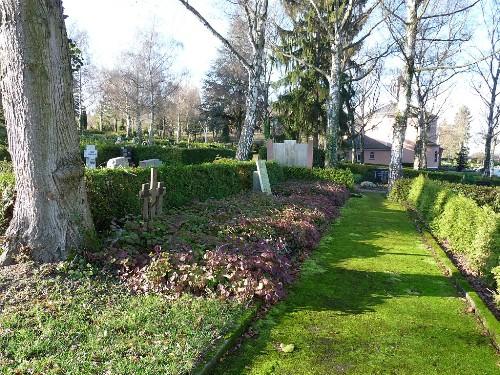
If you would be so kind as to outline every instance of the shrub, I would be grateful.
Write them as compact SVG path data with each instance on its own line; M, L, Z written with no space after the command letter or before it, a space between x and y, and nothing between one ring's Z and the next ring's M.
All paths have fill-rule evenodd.
M11 156L6 145L0 144L0 161L9 161L11 160Z
M164 208L178 207L197 200L201 201L211 198L220 199L252 188L252 174L257 169L254 162L238 162L234 160L221 159L215 162L195 165L165 165L158 169L159 180L165 183L166 193L164 200ZM142 184L149 181L150 173L148 169L134 168L126 169L102 169L86 170L85 174L89 203L96 227L99 231L106 230L114 219L119 219L129 214L139 215L141 206L138 196ZM288 179L305 180L324 180L334 182L351 188L354 180L350 171L329 169L282 168L277 163L268 163L267 167L270 180L272 186ZM7 224L10 218L7 213L14 196L14 180L12 172L0 174L0 188L4 198L1 204L0 211L6 212L4 220Z
M430 229L436 237L447 244L453 253L462 255L466 259L468 268L473 272L482 276L490 276L491 270L498 265L500 250L500 214L496 213L489 205L480 206L475 200L461 193L462 186L457 187L453 184L445 182L430 180L422 175L412 180L402 180L397 182L391 192L391 197L401 202L406 202L416 210L428 225ZM476 188L482 191L483 187L468 186L466 190Z
M7 228L12 217L12 212L15 199L14 184L14 177L13 173L9 172L0 173L0 232L4 233Z
M347 169L321 168L314 168L310 169L298 167L283 167L284 174L286 179L299 180L310 180L308 181L319 180L330 181L338 183L350 188L354 187L354 177L351 171Z

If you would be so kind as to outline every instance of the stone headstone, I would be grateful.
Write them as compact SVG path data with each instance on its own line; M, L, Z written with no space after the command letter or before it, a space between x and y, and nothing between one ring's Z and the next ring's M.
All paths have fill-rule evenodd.
M263 160L257 160L256 162L257 168L257 172L260 184L260 191L266 194L272 194L271 188L267 171L266 162Z
M139 167L143 168L154 167L158 167L162 165L163 164L161 160L157 159L147 159L149 160L144 160L139 162Z
M123 168L125 167L129 167L129 162L127 158L122 157L118 157L116 158L115 158L108 160L107 164L107 168L113 169L121 167Z
M87 145L84 152L84 156L86 160L86 167L91 169L95 169L96 167L96 161L98 153L97 149L96 149L95 145Z

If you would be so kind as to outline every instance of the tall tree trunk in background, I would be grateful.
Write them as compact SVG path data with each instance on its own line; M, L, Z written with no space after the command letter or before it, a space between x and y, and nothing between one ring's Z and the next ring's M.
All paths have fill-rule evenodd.
M247 160L249 157L252 149L254 133L256 128L259 117L259 101L264 89L262 80L264 71L265 57L264 44L262 41L262 45L256 50L255 49L252 64L252 68L248 69L249 81L248 92L246 98L246 112L237 148L236 159L241 160Z
M0 258L0 264L13 263L21 252L40 262L50 262L66 259L69 249L78 249L85 245L85 237L94 229L88 204L84 180L84 172L79 150L79 140L77 124L74 117L71 67L67 34L65 28L61 0L30 1L2 0L0 4L1 23L0 36L0 61L3 68L1 80L1 90L7 125L9 147L16 179L17 198L14 207L13 217L6 233L5 251Z
M491 70L492 84L490 91L490 97L488 108L487 125L488 123L487 133L485 139L485 158L483 168L483 175L487 177L491 177L494 165L493 164L494 155L493 155L492 151L495 147L492 147L492 142L494 138L494 132L496 127L495 118L495 112L499 79L500 79L500 62L499 60L495 74Z
M424 107L424 104L419 103L419 107L417 123L417 137L415 145L414 166L414 170L421 170L427 168L427 144L428 140L427 127L427 118Z
M177 126L176 139L176 143L179 143L180 141L181 131L180 114L181 113L178 113L177 120Z
M327 103L327 119L326 138L325 161L325 167L335 167L338 162L338 153L340 118L340 106L341 100L339 84L340 86L341 60L341 53L339 43L333 43L331 57L332 58L330 75L329 80L329 95Z
M395 122L393 126L393 132L391 154L389 169L389 190L391 190L393 185L397 179L401 178L402 172L403 149L408 121L411 109L412 83L414 75L416 38L418 21L417 14L417 0L407 0L407 18L406 25L405 56L405 68L401 83L404 89L404 95L400 95L395 116Z
M148 144L151 145L153 144L154 138L154 127L155 117L154 98L154 93L151 93L150 114L151 120L148 131Z

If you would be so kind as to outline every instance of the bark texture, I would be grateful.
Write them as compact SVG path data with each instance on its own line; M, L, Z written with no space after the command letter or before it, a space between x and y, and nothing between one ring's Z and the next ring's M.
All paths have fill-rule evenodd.
M410 115L412 91L412 83L414 74L416 47L416 40L418 20L417 15L417 8L420 0L407 0L407 5L406 37L404 50L405 60L405 68L401 82L404 89L403 94L399 97L397 109L395 116L395 122L393 128L391 155L389 167L389 190L391 190L394 182L402 176L402 171L403 149L409 115Z
M6 118L9 146L15 175L17 196L12 220L6 234L5 250L0 259L1 264L12 264L20 253L40 262L51 262L65 259L71 249L77 249L84 245L86 237L93 228L84 181L84 171L79 152L78 128L74 118L72 84L68 39L65 30L61 0L1 0L0 5L1 24L0 29L1 91Z
M427 169L427 153L428 133L427 118L424 107L424 103L419 103L418 123L417 128L417 138L415 146L414 169L418 170Z

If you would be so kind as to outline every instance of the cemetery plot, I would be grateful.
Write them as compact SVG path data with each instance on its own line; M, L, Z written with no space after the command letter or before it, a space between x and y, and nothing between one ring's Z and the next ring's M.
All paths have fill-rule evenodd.
M176 296L186 293L198 295L214 295L242 300L257 298L269 303L275 302L283 296L285 285L291 282L301 261L313 248L319 240L323 230L339 213L339 208L347 200L349 193L346 188L327 182L305 183L289 182L276 187L275 196L260 194L242 194L223 200L213 200L174 210L146 222L140 219L129 218L116 227L110 241L111 245L101 253L89 255L89 260L103 262L134 290L139 292L154 291Z

